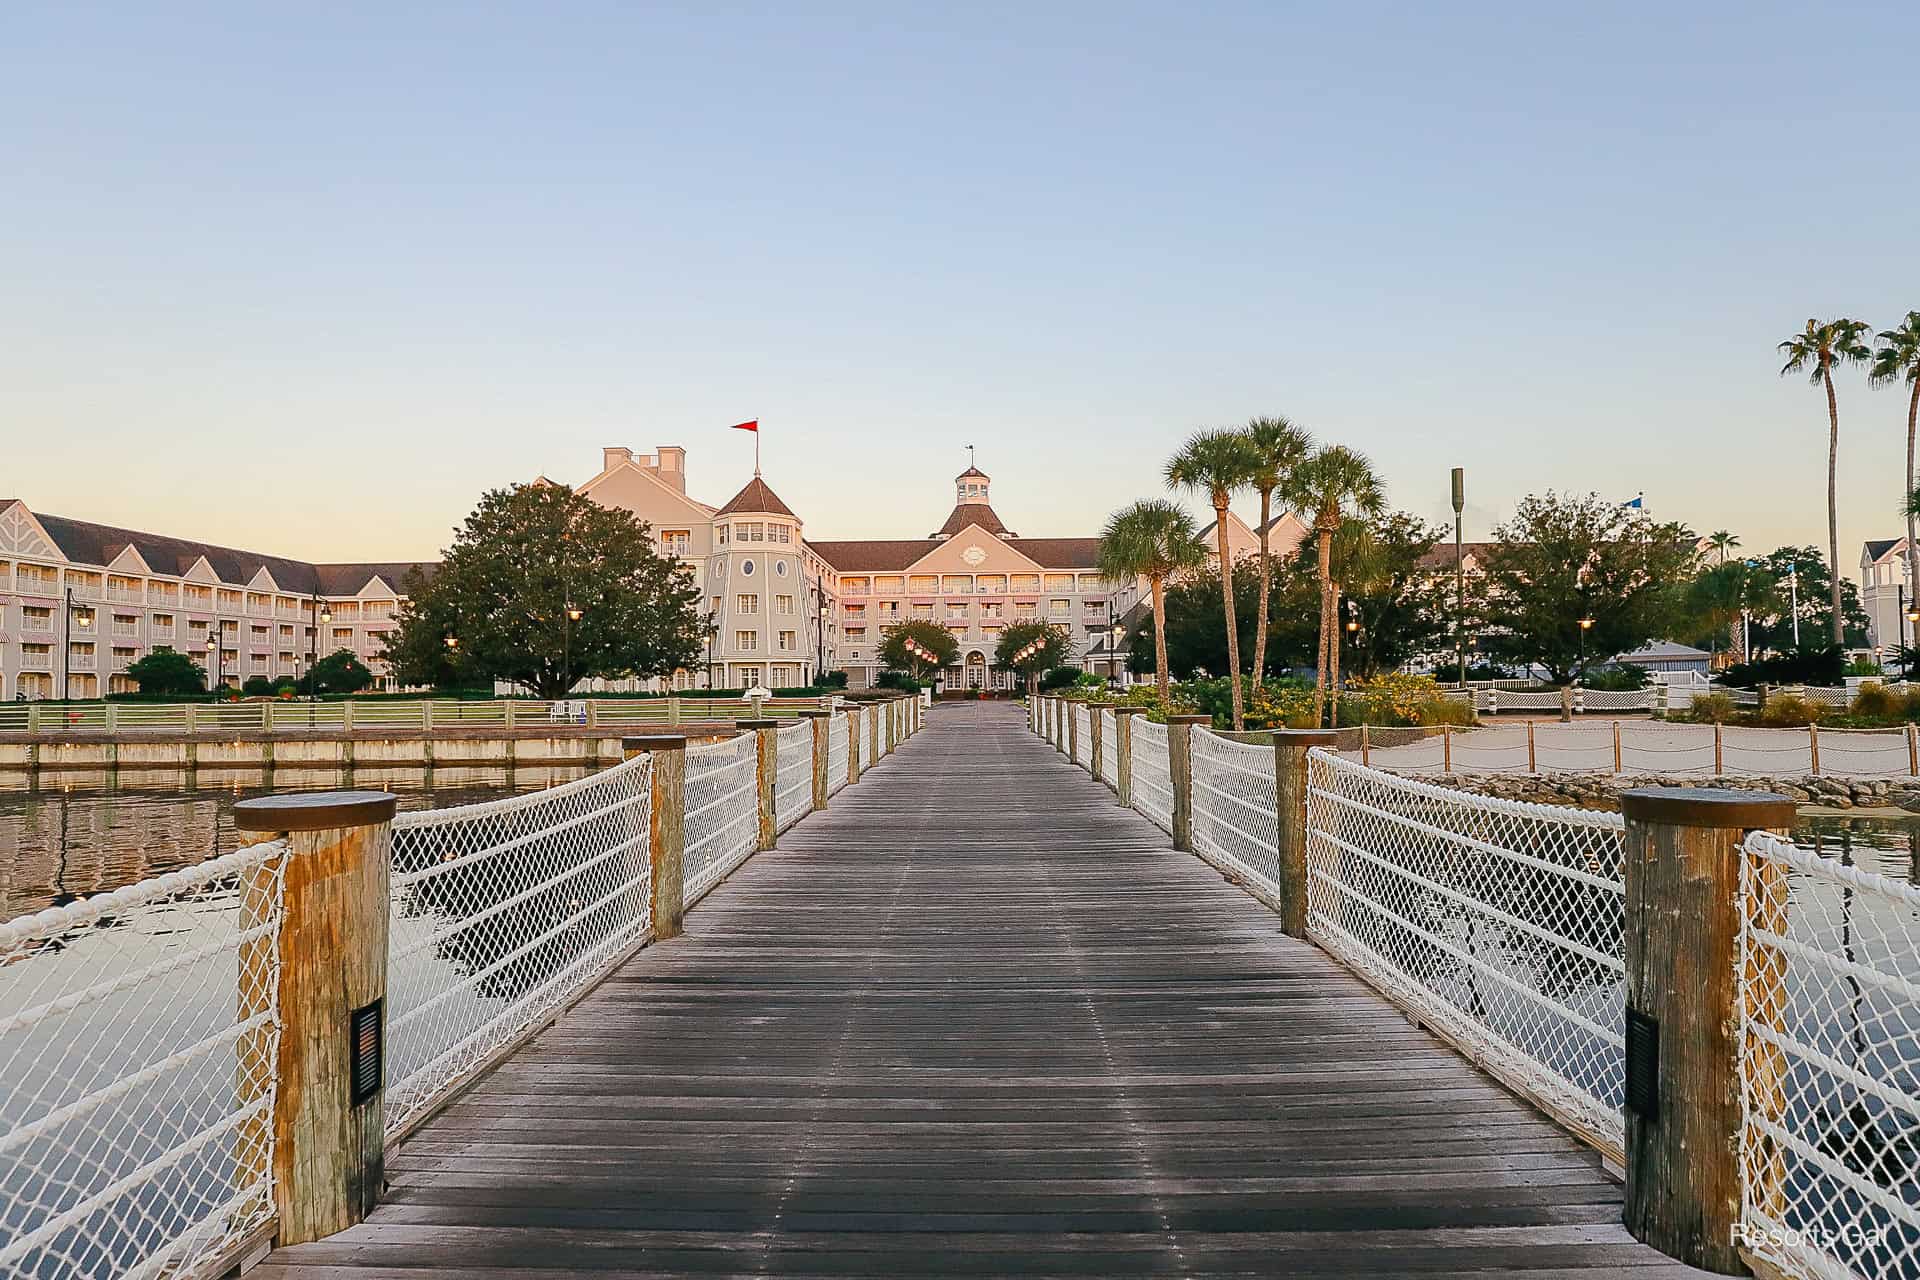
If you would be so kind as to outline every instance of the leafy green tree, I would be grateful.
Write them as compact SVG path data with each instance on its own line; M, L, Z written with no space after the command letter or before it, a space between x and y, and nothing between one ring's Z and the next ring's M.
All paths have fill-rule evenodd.
M1754 614L1748 629L1753 652L1791 653L1796 647L1821 648L1824 636L1832 634L1832 579L1824 556L1817 547L1782 547L1757 561L1754 567L1778 584L1768 608ZM1860 602L1856 584L1842 576L1839 586L1842 644L1852 647L1866 646L1869 619ZM1794 607L1797 602L1801 644L1795 646Z
M1046 670L1064 665L1071 659L1072 647L1070 636L1064 628L1044 621L1016 622L1003 630L998 641L993 663L999 669L1016 671L1022 676L1030 694L1038 676ZM1036 644L1035 650L1017 662L1014 657L1030 644Z
M1273 496L1285 489L1293 473L1313 452L1312 436L1284 417L1257 417L1250 420L1244 431L1258 459L1251 483L1260 496L1258 533L1259 547L1260 590L1258 596L1252 673L1256 684L1263 679L1273 567L1270 546ZM1168 696L1164 687L1160 692L1163 704Z
M1454 608L1451 580L1433 573L1422 561L1449 531L1406 512L1391 512L1374 519L1346 522L1334 540L1333 565L1357 629L1339 628L1347 651L1347 664L1354 674L1370 678L1403 667L1410 659L1435 649L1450 632ZM1307 580L1313 571L1309 550L1302 547L1300 580Z
M1830 424L1827 498L1829 533L1828 551L1831 562L1838 565L1837 484L1838 418L1832 371L1836 364L1866 364L1872 356L1864 341L1870 327L1861 321L1843 318L1822 323L1809 317L1804 331L1778 344L1778 351L1786 357L1780 376L1805 372L1813 385L1824 389ZM1831 580L1830 634L1833 645L1843 645L1843 605L1838 578Z
M1142 500L1111 515L1101 536L1096 562L1105 580L1116 586L1135 582L1142 576L1148 580L1151 598L1156 680L1162 706L1168 702L1167 646L1164 625L1166 584L1173 575L1198 569L1206 564L1206 549L1199 539L1191 516L1176 504L1163 500ZM1264 589L1259 598L1259 653L1263 652L1266 617ZM1267 567L1263 557L1262 574L1264 588ZM1005 652L1018 651L1021 643ZM1255 671L1262 669L1257 658Z
M307 682L309 689L322 693L356 693L374 684L374 675L350 649L341 648L315 662L309 674Z
M906 620L888 627L883 632L879 655L888 667L909 672L917 679L929 678L938 670L952 665L957 661L958 643L948 628L932 621L922 620ZM936 660L929 662L910 653L905 646L909 640L934 655Z
M1920 601L1920 555L1913 550L1920 547L1920 538L1916 538L1916 519L1920 517L1920 489L1916 480L1916 430L1920 425L1920 311L1910 311L1901 326L1878 333L1879 347L1875 350L1869 371L1870 381L1876 385L1898 385L1903 382L1909 387L1908 402L1904 493L1908 496L1901 511L1905 518L1908 549L1909 601Z
M1680 618L1680 590L1695 568L1695 536L1680 524L1656 523L1641 512L1592 496L1549 494L1523 499L1511 520L1496 528L1483 585L1487 648L1496 656L1545 666L1555 684L1570 684L1593 667L1669 633Z
M563 697L581 679L662 676L696 665L707 633L696 606L700 595L689 567L656 551L649 528L625 510L604 507L564 485L541 483L493 490L483 494L430 579L409 581L409 597L385 653L403 684L508 681L526 686L543 698ZM457 638L457 656L450 660L447 638Z
M1181 575L1165 589L1163 611L1139 618L1130 639L1129 669L1140 675L1164 669L1171 680L1187 680L1200 671L1224 681L1229 655L1223 610L1217 605L1223 589L1217 568L1210 564L1206 569ZM1317 588L1310 569L1303 571L1295 560L1278 561L1272 589L1273 608L1264 665L1269 670L1308 666L1317 634L1313 621ZM1259 571L1250 557L1234 565L1232 587L1240 652L1252 653L1253 628L1259 590ZM1166 660L1161 664L1154 642L1164 624ZM1231 686L1228 682L1221 707L1223 718L1231 713Z
M1362 455L1341 445L1325 447L1293 469L1286 490L1287 500L1315 530L1320 588L1320 628L1316 669L1315 724L1322 724L1330 689L1337 691L1339 680L1340 630L1337 612L1338 587L1333 576L1332 543L1344 520L1377 517L1385 510L1384 495L1369 461Z
M1731 646L1731 632L1743 619L1768 616L1780 612L1777 581L1764 567L1735 559L1702 568L1685 587L1682 612L1674 634L1692 643L1706 643L1716 656L1724 640Z
M1231 564L1226 519L1233 495L1251 484L1260 470L1260 457L1245 433L1229 430L1208 430L1192 434L1166 466L1164 474L1170 487L1205 493L1214 510L1218 560L1223 567ZM1240 682L1241 677L1240 646L1230 572L1223 572L1220 578L1232 696L1232 726L1236 731L1244 727L1244 708Z
M138 685L141 694L184 694L204 692L207 688L207 672L187 655L166 646L159 646L143 657L130 664L125 673Z

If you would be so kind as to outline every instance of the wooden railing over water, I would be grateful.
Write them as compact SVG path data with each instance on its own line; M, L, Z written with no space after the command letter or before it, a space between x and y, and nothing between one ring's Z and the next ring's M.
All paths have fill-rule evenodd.
M0 1274L29 1276L216 1275L279 1244L314 1240L360 1222L381 1193L384 1151L580 998L638 948L679 933L683 913L748 858L882 761L923 723L919 700L894 695L832 710L809 704L788 717L739 719L732 737L699 745L669 732L627 739L626 763L552 789L483 804L395 816L395 797L379 792L294 794L241 803L235 822L256 841L238 852L125 888L0 924Z

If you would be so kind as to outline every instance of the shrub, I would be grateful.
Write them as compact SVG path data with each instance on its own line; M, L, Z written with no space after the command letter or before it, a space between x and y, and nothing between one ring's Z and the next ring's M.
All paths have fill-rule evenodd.
M1770 697L1754 718L1754 723L1762 727L1782 728L1787 727L1802 727L1817 722L1825 709L1824 705L1814 703L1802 696L1793 694L1780 694Z
M1689 707L1682 713L1677 714L1674 718L1700 723L1726 723L1732 721L1738 713L1738 708L1729 694L1717 691L1696 696Z
M1469 703L1457 699L1443 698L1422 706L1418 723L1424 726L1450 725L1455 726L1471 726L1477 723L1474 707Z
M1651 674L1643 668L1629 664L1615 667L1603 668L1589 672L1580 681L1581 687L1597 691L1630 692L1646 688L1651 682Z
M1799 684L1830 687L1842 685L1845 665L1844 653L1839 646L1820 649L1804 649L1777 655L1755 662L1732 665L1721 674L1721 682L1731 687L1750 688L1763 684Z
M822 673L815 682L824 689L843 689L847 687L849 674L845 669Z
M1424 719L1423 715L1441 703L1449 702L1432 677L1399 673L1385 673L1372 678L1359 678L1349 681L1340 705L1340 720L1345 724L1406 725L1444 722Z
M1042 676L1040 682L1040 690L1047 691L1066 688L1077 683L1083 672L1079 667L1061 666L1048 669Z
M885 670L875 679L874 687L878 689L888 689L906 692L918 692L922 687L919 681L907 672L895 670Z
M1907 712L1910 699L1878 682L1870 681L1861 685L1850 706L1850 713L1855 716L1891 720L1903 718Z
M246 697L260 697L271 696L274 690L273 683L270 678L260 675L250 676L243 684L241 691Z

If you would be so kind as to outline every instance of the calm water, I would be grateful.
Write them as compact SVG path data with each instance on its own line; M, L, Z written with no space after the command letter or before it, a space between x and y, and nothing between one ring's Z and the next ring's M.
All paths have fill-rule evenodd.
M350 787L393 791L402 810L447 807L537 790L582 776L584 768L522 768L509 771L503 768L365 771L346 779L333 771L317 771L312 779L297 779L280 770L274 788L260 788L257 773L247 782L192 791L103 790L80 785L31 793L0 793L0 919L8 919L189 865L246 843L232 825L231 812L236 801L259 795Z

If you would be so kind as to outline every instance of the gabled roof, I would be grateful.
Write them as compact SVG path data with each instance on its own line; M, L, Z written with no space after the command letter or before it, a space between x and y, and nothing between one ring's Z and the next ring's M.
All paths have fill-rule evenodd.
M757 474L744 488L714 514L718 516L740 513L768 513L781 515L796 520L800 519L771 489Z
M922 540L885 540L806 543L810 548L837 571L843 573L867 573L905 570L948 543L941 539ZM1046 570L1095 569L1099 538L1083 538L1060 538L1008 539L1006 545L1028 557Z
M1876 563L1887 557L1892 552L1904 545L1904 538L1870 540L1865 543L1865 549L1869 560Z
M409 571L418 568L430 574L438 565L433 562L399 562L323 565L34 512L42 528L71 562L106 567L131 547L156 574L185 577L203 558L222 583L237 586L252 584L264 571L279 590L294 594L353 595L377 575L399 592Z
M991 477L976 467L978 466L970 466L969 468L958 475L955 480L974 478L978 478L990 481Z
M997 537L1008 538L1014 537L990 506L984 503L962 503L955 506L943 526L930 536L935 539L950 537L958 533L970 525L977 525Z
M1452 569L1455 565L1454 544L1448 539L1432 547L1417 563L1421 569ZM1460 544L1464 557L1484 562L1499 544L1488 541L1475 542L1467 541Z

